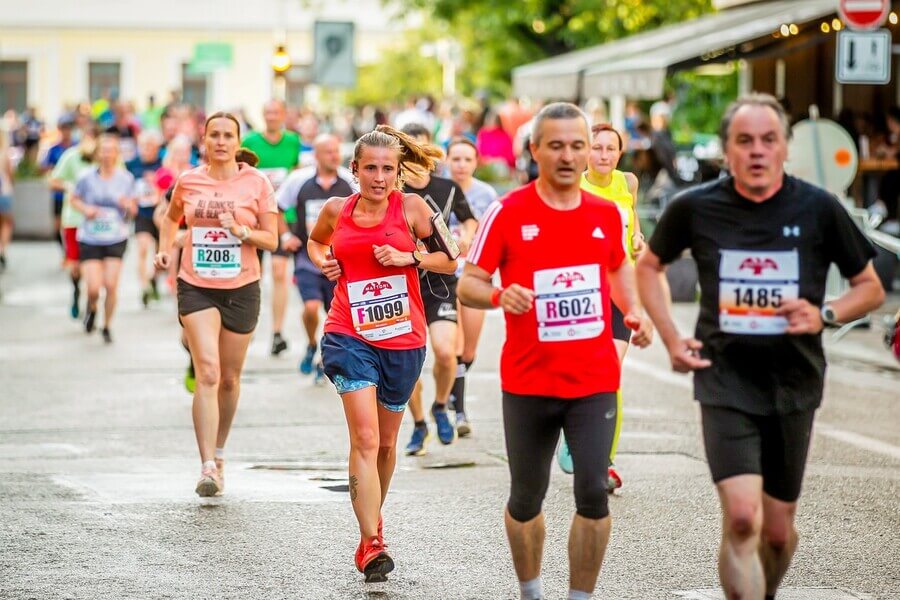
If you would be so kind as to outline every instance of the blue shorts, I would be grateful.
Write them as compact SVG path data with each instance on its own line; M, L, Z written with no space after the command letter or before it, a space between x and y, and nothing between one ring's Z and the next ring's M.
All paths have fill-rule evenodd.
M323 364L325 373L335 386L339 394L343 394L375 385L377 402L386 409L396 413L404 410L421 372L425 356L425 348L406 350L387 350L370 345L359 339L348 335L327 333L323 337L321 346Z
M294 273L298 289L302 299L305 302L318 300L322 302L326 313L330 308L334 293L334 289L335 283L327 279L324 275L307 270L301 269L296 269Z
M0 195L0 214L7 214L12 212L12 195Z

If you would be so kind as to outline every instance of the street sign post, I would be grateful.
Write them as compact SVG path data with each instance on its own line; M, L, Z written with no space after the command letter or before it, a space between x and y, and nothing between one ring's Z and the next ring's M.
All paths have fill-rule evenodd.
M842 19L850 29L859 30L866 30L877 29L883 25L890 11L890 0L840 0L839 7L839 13Z
M891 76L891 60L892 40L891 31L884 29L873 31L839 31L837 42L836 78L839 83L846 84L886 84L890 82Z

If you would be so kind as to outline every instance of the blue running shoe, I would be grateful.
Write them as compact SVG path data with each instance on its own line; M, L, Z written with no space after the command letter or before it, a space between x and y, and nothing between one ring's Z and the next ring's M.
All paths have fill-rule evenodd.
M573 474L574 470L573 462L568 445L564 437L562 437L561 442L557 450L557 462L562 471L568 474Z
M431 412L436 424L437 434L440 441L443 445L448 445L454 442L456 435L456 430L449 418L446 407L439 409L432 405Z
M414 429L410 440L405 449L408 456L422 456L426 453L425 444L429 437L429 432L427 426L423 427L414 427Z
M306 352L305 356L299 364L299 370L302 374L307 375L311 374L313 370L313 359L315 355L316 350L316 346L308 346Z

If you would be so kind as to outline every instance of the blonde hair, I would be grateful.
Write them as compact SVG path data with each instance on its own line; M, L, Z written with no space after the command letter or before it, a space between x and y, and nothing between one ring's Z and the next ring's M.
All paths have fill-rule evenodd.
M354 150L354 162L358 162L365 147L384 148L395 150L399 153L399 172L396 184L397 189L402 189L405 166L416 165L425 169L429 172L433 170L439 160L443 158L444 154L441 148L430 143L422 144L418 142L412 137L388 125L378 125L375 130L365 134L357 140Z

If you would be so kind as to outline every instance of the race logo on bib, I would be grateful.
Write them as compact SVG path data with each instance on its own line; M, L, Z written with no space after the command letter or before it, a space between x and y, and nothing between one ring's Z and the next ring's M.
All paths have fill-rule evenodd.
M775 314L785 300L798 299L799 259L797 251L758 252L735 250L722 250L719 274L720 278L719 293L720 329L727 333L757 335L777 335L786 332L787 318Z

